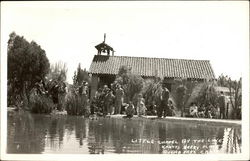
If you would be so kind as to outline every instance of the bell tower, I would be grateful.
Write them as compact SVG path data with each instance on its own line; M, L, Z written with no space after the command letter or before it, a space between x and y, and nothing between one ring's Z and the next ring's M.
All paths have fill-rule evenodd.
M95 46L95 48L96 48L98 52L97 51L97 55L101 55L101 53L107 53L108 56L110 56L110 52L112 52L112 56L114 56L114 52L115 52L113 48L107 44L105 43L106 37L106 32L104 35L104 41L101 43Z

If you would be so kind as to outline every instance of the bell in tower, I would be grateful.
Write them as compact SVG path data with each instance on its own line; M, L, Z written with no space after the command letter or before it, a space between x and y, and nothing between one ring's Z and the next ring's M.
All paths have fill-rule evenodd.
M108 56L110 56L110 52L112 52L112 56L114 56L114 52L113 48L105 43L106 38L106 34L104 34L104 41L101 43L95 46L95 48L96 48L98 52L97 55L101 55L101 53L107 53Z

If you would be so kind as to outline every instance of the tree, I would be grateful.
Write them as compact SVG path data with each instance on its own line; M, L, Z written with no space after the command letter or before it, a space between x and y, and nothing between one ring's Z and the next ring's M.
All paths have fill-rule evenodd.
M127 101L132 101L138 93L139 94L142 90L144 81L142 77L138 75L135 75L131 73L131 68L129 68L126 66L120 66L118 74L115 80L115 82L121 85L124 90L124 91Z
M60 61L56 63L51 65L51 67L45 83L46 89L47 90L49 95L52 96L53 100L53 101L57 106L57 110L64 110L65 99L66 89L67 84L66 86L67 73L68 69L66 63Z
M122 66L119 68L118 75L116 78L116 80L119 84L123 85L128 84L129 79L129 75L131 75L131 69L133 69L126 66Z
M73 81L73 85L71 89L72 90L71 92L76 94L80 94L77 92L79 92L78 90L80 86L81 86L83 81L90 83L90 75L89 77L87 70L86 72L86 68L84 68L84 71L81 67L81 65L79 62L79 64L76 71L74 72L74 76L72 77Z
M226 75L225 77L222 73L218 78L217 81L217 85L220 86L225 87L229 87L229 80L230 78Z
M140 76L132 74L129 74L128 76L129 80L128 78L128 84L124 87L126 87L125 90L125 94L126 94L128 99L131 100L135 98L135 96L141 92L143 87L143 78Z
M176 88L176 105L179 110L181 110L181 117L183 117L184 110L185 98L187 89L185 85L182 84L180 85Z
M229 96L230 94L229 98L233 108L233 119L240 118L241 118L240 113L241 115L241 107L240 109L242 102L242 92L241 88L242 84L242 78L239 79L239 81L232 81L230 77L229 80Z
M198 98L197 96L196 101L199 104L197 105L202 105L202 104L206 106L208 106L210 104L214 106L215 107L217 106L218 92L216 90L216 85L217 87L216 83L215 83L211 81L212 82L205 82L200 85L202 85L200 90L198 94Z
M163 90L162 87L162 82L159 78L159 80L155 79L154 80L150 80L145 82L143 89L143 93L145 100L146 105L149 105L154 102L156 105L160 105L160 98Z
M185 111L185 108L189 107L191 99L192 100L194 100L193 95L192 95L194 91L198 84L197 85L197 81L193 80L189 81L185 78L175 78L174 81L172 88L172 95L177 108L178 113L177 115L183 116Z
M67 73L68 69L66 63L59 61L59 62L54 63L56 64L52 64L49 70L49 72L47 76L47 79L55 81L55 80L59 82L63 82L66 81L67 77Z
M217 81L217 83L219 86L228 87L229 89L229 99L231 106L232 104L233 112L233 119L239 118L241 117L240 115L241 109L242 93L241 87L242 85L242 78L241 78L237 81L238 80L233 80L229 77L227 76L223 76L223 74L220 75Z
M81 67L81 64L79 63L77 70L75 74L76 74L75 78L75 82L79 85L81 85L83 81L89 82L90 77L89 76L87 70L86 72L86 68L84 68L84 71Z
M45 52L36 42L32 41L29 43L25 38L15 34L15 32L12 32L9 37L7 53L8 65L8 73L7 77L8 81L8 86L11 86L10 95L22 96L21 97L24 102L24 105L27 105L29 102L29 93L35 85L35 83L45 78L45 75L49 72L49 68L50 64Z

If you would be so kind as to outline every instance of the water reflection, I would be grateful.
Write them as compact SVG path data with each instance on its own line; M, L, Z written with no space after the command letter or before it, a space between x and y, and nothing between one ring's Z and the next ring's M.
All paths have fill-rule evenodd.
M211 153L241 153L241 127L212 126L186 123L160 122L156 120L144 120L101 118L95 120L85 119L81 117L65 116L36 115L25 112L8 113L8 126L7 153L54 153L102 154L111 153L130 153L181 154L192 153L196 154Z
M7 150L8 152L17 153L40 153L45 150L44 149L45 145L45 141L44 139L46 135L45 131L43 129L45 128L45 124L43 124L43 120L35 118L30 114L28 113L23 113L21 114L16 114L11 117L8 118L8 133L7 146L8 144Z

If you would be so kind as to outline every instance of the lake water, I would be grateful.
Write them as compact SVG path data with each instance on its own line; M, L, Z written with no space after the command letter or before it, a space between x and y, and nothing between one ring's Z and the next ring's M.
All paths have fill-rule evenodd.
M193 153L197 154L206 153L241 153L241 126L213 126L201 124L189 123L176 123L164 121L146 119L102 118L98 118L94 120L73 116L56 116L32 114L25 112L13 112L8 114L7 153L28 153L39 154L43 153L86 154L128 153L168 154L173 153Z

